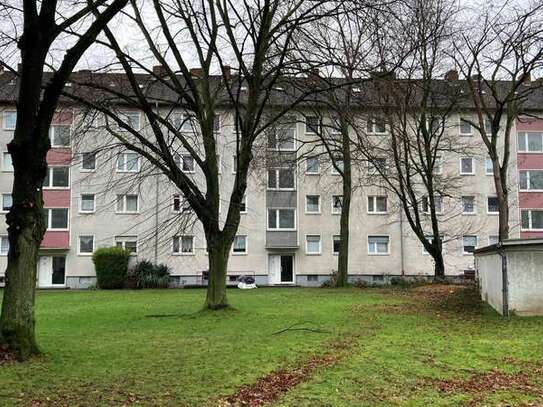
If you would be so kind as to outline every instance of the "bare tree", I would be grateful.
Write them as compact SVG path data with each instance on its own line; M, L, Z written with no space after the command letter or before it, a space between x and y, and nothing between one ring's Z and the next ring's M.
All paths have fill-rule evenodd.
M24 0L20 9L9 2L2 3L2 11L11 17L13 21L22 20L21 36L13 38L20 51L20 69L17 73L18 88L16 125L13 140L7 145L14 165L13 205L7 216L9 241L10 245L0 324L0 340L5 343L23 359L38 352L34 331L34 304L38 250L46 229L42 210L43 206L42 187L47 168L46 155L50 147L49 128L63 89L72 71L84 53L93 43L102 30L124 6L128 0L90 1L86 3ZM57 69L50 73L44 72L46 68L52 68L47 62L55 42L66 32L70 32L75 41L66 51ZM4 62L3 67L10 68Z
M541 82L531 82L531 75L540 70L543 65L543 5L539 2L529 2L527 6L521 8L509 2L504 2L497 8L495 4L485 8L477 20L477 26L461 31L455 44L453 55L461 72L465 76L467 92L475 108L475 119L463 118L480 133L493 167L493 175L499 211L499 241L509 238L509 213L510 199L509 172L511 153L511 134L516 120L523 114L529 114L526 110L526 102L541 86Z
M327 13L327 1L305 2L301 0L279 1L272 0L260 1L204 1L197 4L188 0L174 2L155 0L153 4L154 16L159 22L158 26L140 13L137 2L132 0L133 20L141 32L151 53L161 66L152 71L122 49L112 33L106 30L107 45L114 50L125 74L122 86L115 88L98 83L92 76L78 82L83 86L104 92L110 96L107 104L95 102L74 93L70 97L104 113L112 123L124 131L116 131L112 125L109 131L125 148L136 152L165 174L179 189L202 224L207 243L209 262L209 278L205 308L220 309L228 306L226 295L226 274L230 249L240 221L240 209L247 185L247 177L252 160L255 140L273 126L282 116L304 100L306 93L289 93L281 84L285 75L295 75L298 64L292 61L292 40L301 27ZM216 130L217 118L231 118L231 127L235 140L236 170L229 197L225 219L221 222L219 210L221 197ZM116 103L143 111L147 122L146 131L133 128L113 107ZM175 158L180 153L190 155L202 178L185 173ZM197 69L191 69L187 51L196 56ZM137 71L143 71L147 75L141 76Z

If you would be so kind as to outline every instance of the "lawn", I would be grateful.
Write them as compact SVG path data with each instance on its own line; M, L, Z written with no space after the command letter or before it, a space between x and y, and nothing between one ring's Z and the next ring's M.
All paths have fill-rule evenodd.
M287 288L263 288L251 291L229 290L229 298L236 311L199 312L205 293L201 290L94 291L39 292L37 298L37 334L44 356L26 363L0 365L0 405L153 405L178 406L225 405L224 399L235 394L243 386L249 386L278 369L294 370L313 358L338 354L331 363L315 367L303 381L284 392L272 403L277 406L512 405L541 405L543 401L543 318L532 318L504 320L476 301L467 291L442 288L434 295L432 286L419 289L352 289L338 290Z

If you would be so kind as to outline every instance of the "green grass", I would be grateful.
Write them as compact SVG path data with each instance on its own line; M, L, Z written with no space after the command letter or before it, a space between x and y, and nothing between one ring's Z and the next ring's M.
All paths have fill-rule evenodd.
M290 390L275 404L283 406L317 406L462 405L471 400L488 405L518 405L531 402L542 402L543 386L534 372L534 390L511 387L495 392L481 390L478 394L457 392L446 393L438 391L432 380L466 377L495 368L510 373L535 370L533 363L540 363L543 356L543 319L533 318L504 320L475 302L472 306L461 297L446 305L430 303L406 290L347 289L338 291L319 289L280 289L263 288L251 291L229 290L229 298L236 311L199 312L204 298L204 290L39 292L37 298L37 338L45 356L25 363L0 366L0 405L28 405L37 400L44 405L117 405L136 400L141 405L191 406L216 405L221 396L232 395L241 384L249 384L276 369L300 363L311 355L330 351L330 343L347 339L354 345L335 366L318 369L309 380ZM327 332L288 331L276 336L274 332L299 322Z

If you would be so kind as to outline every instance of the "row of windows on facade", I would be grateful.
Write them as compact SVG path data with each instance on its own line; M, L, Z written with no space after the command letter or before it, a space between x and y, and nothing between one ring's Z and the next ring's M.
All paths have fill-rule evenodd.
M390 236L386 235L369 235L367 238L367 255L391 255L390 240ZM172 237L171 244L171 254L188 255L195 255L195 237L192 235L181 235ZM322 239L320 234L309 234L305 236L305 253L308 255L322 255ZM83 255L91 255L95 249L95 239L94 235L80 235L78 241L78 254ZM137 236L118 236L114 239L116 247L122 247L135 255L138 251L138 243ZM248 235L237 235L234 239L231 251L233 255L248 254ZM464 235L462 238L462 253L466 255L472 254L475 249L478 245L478 235ZM340 251L341 243L340 235L333 235L331 242L332 253L337 255ZM5 255L9 252L9 241L6 235L0 237L0 254ZM498 237L490 235L488 239L488 244L494 244L498 242ZM429 253L422 247L422 253L426 255Z

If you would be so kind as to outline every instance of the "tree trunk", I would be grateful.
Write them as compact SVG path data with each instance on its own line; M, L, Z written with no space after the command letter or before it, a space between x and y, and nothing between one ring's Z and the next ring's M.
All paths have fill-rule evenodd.
M508 193L507 191L501 190L502 191L497 193L498 204L499 216L499 240L500 242L509 238L509 214Z
M336 287L345 287L348 283L348 270L349 248L349 220L351 197L351 187L350 170L349 172L349 176L344 175L343 186L343 202L340 220L340 248L338 256L338 270L337 274Z
M443 281L445 277L445 267L443 257L441 250L440 249L433 257L435 263L434 268L435 276L434 274L434 279L437 281Z
M46 169L45 155L40 159L29 154L31 150L28 146L16 147L14 143L9 143L8 148L13 158L15 166L13 190L13 205L6 218L8 225L8 234L10 245L6 275L6 283L2 305L2 312L0 320L0 335L2 342L6 344L23 359L39 352L35 339L34 308L38 251L46 228L43 216L43 202L41 188ZM23 163L33 163L27 166Z
M232 242L216 238L211 241L208 237L208 247L209 269L207 292L204 308L214 310L223 309L229 307L226 294L226 278L230 247Z

